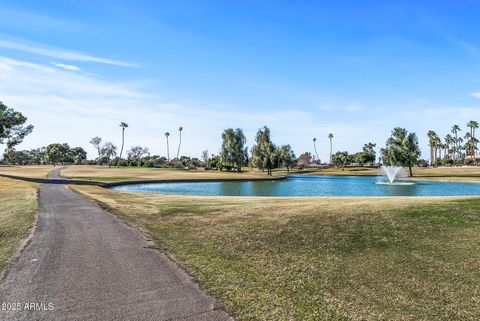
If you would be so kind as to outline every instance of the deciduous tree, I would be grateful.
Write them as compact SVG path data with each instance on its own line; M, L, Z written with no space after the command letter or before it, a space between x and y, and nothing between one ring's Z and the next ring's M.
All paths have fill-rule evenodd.
M403 165L409 167L410 176L413 176L412 168L416 163L421 153L418 143L418 139L415 133L409 133L406 129L397 127L393 129L391 136L386 143L386 147L381 150L383 162L388 165Z
M21 113L13 109L8 107L1 102L0 103L0 144L6 144L7 148L11 148L21 143L25 137L27 135L31 133L33 129L33 125L25 125L27 118Z

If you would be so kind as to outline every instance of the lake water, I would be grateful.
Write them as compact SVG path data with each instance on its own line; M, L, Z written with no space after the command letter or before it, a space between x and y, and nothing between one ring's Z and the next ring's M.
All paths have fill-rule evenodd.
M384 181L384 177L362 176L289 176L287 180L258 181L242 182L207 182L185 183L157 183L119 186L112 189L133 192L152 192L166 194L196 195L203 196L459 196L480 195L480 184L468 183L435 182L419 181L412 185L382 185L376 183Z

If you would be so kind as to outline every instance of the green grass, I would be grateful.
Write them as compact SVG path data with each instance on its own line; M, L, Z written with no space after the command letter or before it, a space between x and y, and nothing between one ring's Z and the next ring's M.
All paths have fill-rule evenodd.
M110 207L151 235L158 245L167 251L193 273L203 287L217 298L241 320L480 320L480 213L480 198L275 198L195 197L123 193L89 186L76 186L72 188Z
M9 258L14 254L22 240L27 237L33 224L37 210L37 204L36 189L31 187L19 188L13 188L9 191L4 190L5 186L0 189L0 273L6 268ZM5 183L0 178L0 184Z
M37 211L38 211L37 192L38 184L16 179L11 179L0 176L0 272L4 271L11 257L17 250L24 239L27 238L34 224ZM48 172L52 170L54 166L2 166L0 169L0 174L23 177L36 178L45 178Z

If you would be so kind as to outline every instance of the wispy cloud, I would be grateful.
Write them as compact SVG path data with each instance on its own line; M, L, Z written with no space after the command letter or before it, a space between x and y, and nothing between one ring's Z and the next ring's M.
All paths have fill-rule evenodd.
M334 133L334 150L358 151L364 143L370 142L378 143L378 147L382 147L393 127L400 126L416 132L427 156L426 134L430 128L442 135L447 133L453 123L465 124L469 119L480 119L480 107L466 107L431 106L424 102L416 106L379 109L373 115L371 106L366 105L333 103L328 105L341 108L340 113L351 111L351 115L337 119L319 118L313 113L296 109L268 111L260 109L253 111L244 111L238 106L211 109L211 102L203 102L172 99L167 100L158 93L152 94L146 90L151 84L141 80L129 82L122 82L100 78L81 72L72 72L61 67L29 62L0 56L0 100L6 104L22 111L35 126L35 132L28 136L19 148L32 148L59 141L68 143L73 146L82 146L94 155L94 150L89 143L90 137L99 136L107 140L119 143L120 135L118 123L123 120L130 124L126 142L127 146L140 145L149 147L153 153L164 155L166 150L164 132L172 132L171 143L177 144L175 132L180 125L184 127L182 149L187 155L198 156L207 149L212 153L217 153L220 145L222 130L229 127L241 127L246 132L247 142L251 146L257 129L266 124L272 129L273 140L279 145L291 143L297 154L307 151L313 152L312 137L318 137L317 145L321 159L327 159L329 150L328 132ZM369 111L368 121L360 121L358 110Z
M137 67L138 65L132 63L100 57L84 53L82 53L65 49L48 46L42 44L5 39L0 39L0 48L2 48L20 51L42 56L59 59L70 61L89 62L128 67Z
M349 128L345 125L330 124L325 126L319 126L311 113L292 109L288 110L247 112L233 106L212 110L209 102L199 102L172 100L166 101L160 94L151 94L144 90L149 84L141 81L129 82L119 82L106 79L100 79L81 72L73 72L52 66L18 60L0 56L0 99L6 104L22 111L35 126L35 132L26 139L19 148L31 148L62 140L73 146L82 146L94 155L94 151L89 142L90 138L98 135L107 140L119 142L118 122L125 121L130 124L126 142L127 146L140 145L149 147L153 153L164 155L166 148L163 133L167 131L175 133L179 125L185 127L182 148L186 154L198 157L202 151L207 149L212 153L217 153L221 142L221 131L229 127L241 127L245 131L250 147L257 129L265 125L270 126L276 144L290 144L299 153L312 150L311 137L325 137L324 149L319 141L320 155L327 158L327 136L329 131L337 132L336 138L338 143L342 142L342 136L355 138L348 143L361 145L363 138L358 132L368 132L368 128ZM176 135L171 135L171 143L176 144Z
M472 92L470 95L475 98L480 98L480 92Z
M57 67L68 70L73 71L79 71L82 69L77 66L69 64L58 63L52 62L51 64Z

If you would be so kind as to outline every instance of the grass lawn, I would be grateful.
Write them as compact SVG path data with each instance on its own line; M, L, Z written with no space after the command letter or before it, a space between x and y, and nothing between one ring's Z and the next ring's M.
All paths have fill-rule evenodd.
M62 176L74 180L103 182L101 183L138 180L176 180L189 179L193 180L198 179L244 179L267 178L267 174L258 170L249 171L249 168L244 168L242 173L231 172L186 170L178 169L167 169L135 167L122 167L118 168L114 167L109 168L105 166L88 166L71 166L61 172ZM480 182L480 167L440 167L436 168L414 168L414 179L421 180L454 181L461 182ZM363 167L347 167L343 170L335 167L322 169L300 170L293 170L288 174L323 175L339 175L370 176L380 175L380 170L377 168ZM287 174L286 170L275 170L274 175L281 176Z
M234 172L206 171L167 169L135 167L122 167L118 168L114 167L109 168L104 166L71 166L61 172L61 176L75 180L86 180L102 182L112 182L138 180L176 180L189 179L193 180L198 179L245 179L268 178L266 174L259 171L238 173Z
M5 178L0 176L0 272L3 271L8 263L9 258L13 255L18 248L21 242L29 235L30 231L33 226L38 208L37 201L37 184L20 180ZM17 176L38 178L45 177L47 173L52 169L48 166L30 166L26 167L0 167L0 174L4 174Z
M153 237L157 244L192 272L204 289L211 293L241 320L480 320L480 198L298 198L200 197L118 192L94 186L70 186L75 190L113 209L119 215L129 220Z
M456 181L469 182L480 182L480 167L474 166L476 167L448 167L426 168L420 168L414 170L414 176L418 179L422 179L426 178L429 180Z

